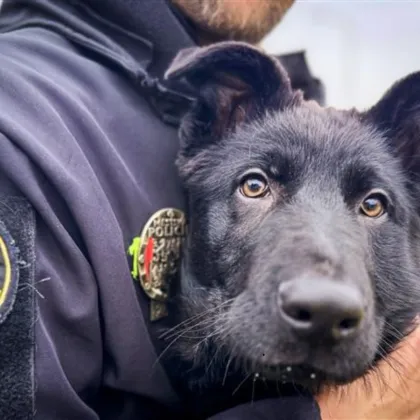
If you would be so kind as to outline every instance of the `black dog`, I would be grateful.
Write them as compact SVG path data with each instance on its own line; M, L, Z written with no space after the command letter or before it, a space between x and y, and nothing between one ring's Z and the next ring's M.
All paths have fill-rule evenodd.
M420 187L420 73L414 74L397 83L373 108L363 113L320 108L317 104L305 101L301 92L292 90L288 76L277 60L248 45L230 42L208 47L186 50L179 54L166 74L169 79L184 79L197 93L197 99L184 119L180 130L181 150L178 163L189 201L189 228L181 277L180 293L183 324L168 332L167 337L175 338L178 353L190 369L186 376L202 386L220 388L230 378L258 381L301 384L306 389L316 389L323 385L349 382L374 367L377 361L393 350L410 329L420 306Z

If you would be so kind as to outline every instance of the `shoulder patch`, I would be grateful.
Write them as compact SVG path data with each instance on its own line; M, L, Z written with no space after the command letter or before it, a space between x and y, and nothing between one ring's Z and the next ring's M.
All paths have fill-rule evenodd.
M35 249L36 221L34 209L26 199L20 196L2 195L0 199L0 347L0 419L29 420L34 418L35 414L35 328L37 307L35 296Z
M6 228L4 224L0 220L0 324L3 323L12 309L15 299L19 281L18 258L18 251L15 245L15 242Z

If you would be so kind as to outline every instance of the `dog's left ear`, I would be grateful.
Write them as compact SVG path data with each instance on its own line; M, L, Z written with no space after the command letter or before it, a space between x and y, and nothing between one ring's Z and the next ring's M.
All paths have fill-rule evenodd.
M222 42L211 46L191 48L181 51L176 57L164 76L168 79L183 79L196 93L197 98L191 110L184 119L180 130L183 155L193 155L195 150L211 142L215 142L221 138L228 132L235 130L238 125L256 118L266 112L272 110L279 110L301 100L301 93L293 93L288 75L283 68L278 60L256 48L242 42Z
M418 184L420 173L420 72L416 72L397 82L389 89L376 105L362 115L362 119L371 123L377 127L387 137L390 148L401 160L402 166L412 180Z

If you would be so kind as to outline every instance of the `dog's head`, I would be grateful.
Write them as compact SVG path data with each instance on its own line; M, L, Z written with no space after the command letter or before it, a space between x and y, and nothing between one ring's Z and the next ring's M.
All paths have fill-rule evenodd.
M208 47L186 50L177 57L166 75L170 78L183 78L197 91L197 99L180 128L181 148L178 164L189 199L189 228L181 283L184 317L197 317L185 325L183 357L204 365L216 357L222 366L233 359L250 372L259 372L270 379L308 383L343 383L361 375L379 359L392 350L407 332L419 308L420 298L419 244L420 104L420 74L414 74L396 84L373 108L363 113L325 109L303 99L301 93L292 91L289 79L279 62L255 48L241 43L224 43Z

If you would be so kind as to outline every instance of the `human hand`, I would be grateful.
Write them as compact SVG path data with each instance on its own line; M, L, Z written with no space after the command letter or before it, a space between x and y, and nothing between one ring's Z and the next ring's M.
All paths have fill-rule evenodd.
M379 363L378 368L365 376L348 385L335 388L320 394L316 398L320 407L322 420L420 420L420 324L400 345L393 353Z

